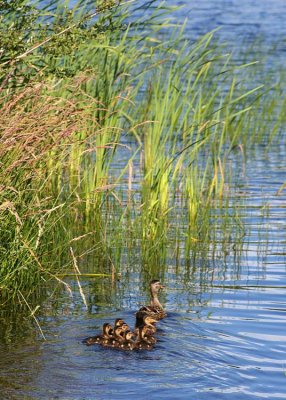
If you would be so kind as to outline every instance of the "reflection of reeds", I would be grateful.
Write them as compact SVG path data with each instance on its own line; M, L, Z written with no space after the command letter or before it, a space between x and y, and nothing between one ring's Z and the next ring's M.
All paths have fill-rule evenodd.
M169 27L172 37L161 41L153 33L154 21L150 20L150 31L143 34L130 26L126 31L103 35L99 44L97 38L83 43L72 56L64 54L52 61L47 55L45 61L73 69L74 73L61 79L47 76L40 82L14 92L2 90L0 123L1 189L0 195L1 243L0 248L2 259L0 285L3 298L16 300L19 292L27 299L37 285L53 277L70 291L69 286L57 277L73 270L68 254L71 243L77 247L78 263L93 252L95 263L93 276L117 276L123 254L135 251L146 275L160 275L168 247L174 241L173 252L184 253L187 261L199 249L208 249L211 242L214 248L220 229L220 242L227 247L229 234L227 221L236 216L228 214L229 192L231 181L229 157L236 148L246 152L248 142L265 139L266 126L272 123L271 112L279 116L268 136L270 143L278 134L283 118L281 105L271 91L263 98L261 85L251 85L247 80L247 71L257 67L247 65L235 68L230 61L212 42L214 33L209 33L192 45L183 39L184 31ZM213 220L225 215L220 228ZM121 170L114 172L116 163L120 163ZM80 274L76 273L80 289ZM148 29L148 19L143 25ZM172 226L174 220L178 226Z

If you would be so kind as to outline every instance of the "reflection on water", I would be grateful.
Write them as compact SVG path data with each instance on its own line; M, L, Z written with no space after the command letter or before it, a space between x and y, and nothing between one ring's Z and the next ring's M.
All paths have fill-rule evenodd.
M235 243L231 243L229 252L221 252L218 248L212 256L197 260L186 273L184 258L179 268L171 258L165 267L164 282L168 287L162 298L170 316L159 323L158 343L152 352L125 352L93 346L87 347L81 344L82 339L97 332L105 321L112 321L121 315L132 326L135 310L146 301L147 294L138 264L121 265L123 279L112 286L108 278L96 284L91 280L82 281L84 291L90 293L91 309L86 313L78 293L72 302L67 294L61 294L56 305L48 305L40 322L47 340L43 341L35 330L29 329L29 320L14 318L14 324L1 319L0 370L1 399L109 399L114 398L191 399L222 399L230 395L235 399L286 399L286 336L285 329L286 317L285 276L286 254L286 190L282 191L280 197L276 194L286 177L285 148L273 148L266 157L262 146L246 163L245 173L238 176L235 200L240 202L240 217L248 233L244 239L244 250L238 254L234 250ZM209 19L215 25L221 20L232 33L244 29L238 22L243 18L245 23L254 30L262 26L274 35L272 20L279 26L285 7L285 1L274 0L270 10L267 1L239 1L223 1L216 2L216 11L213 11L213 2L205 0L192 5L192 14L195 27L202 25L202 29L209 29ZM265 14L271 20L261 19Z

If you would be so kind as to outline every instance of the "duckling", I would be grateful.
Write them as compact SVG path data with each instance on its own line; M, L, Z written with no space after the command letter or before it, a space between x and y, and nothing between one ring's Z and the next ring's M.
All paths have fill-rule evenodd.
M157 321L156 319L151 316L147 315L144 316L143 320L145 328L146 335L150 336L154 334L157 330L156 326L154 325Z
M113 339L116 341L120 342L124 342L127 329L126 328L125 330L123 326L118 326L114 331Z
M83 343L87 344L85 345L89 345L98 344L107 345L109 342L113 337L113 330L112 326L108 323L104 323L102 329L102 334L91 337L84 339Z
M138 335L139 331L139 328L145 325L148 327L147 335L153 335L157 330L156 326L154 325L157 321L155 318L143 312L138 312L136 315L136 319L135 328L134 332Z
M114 328L116 328L124 324L126 322L121 318L119 318L115 320L114 324Z
M124 350L132 350L136 347L134 338L135 340L134 334L130 331L122 331L120 326L116 330L116 335L113 340L110 341L110 346L114 348L118 348Z
M120 327L122 326L118 326L118 327L114 329L113 333L114 333L112 338L109 342L108 345L112 347L117 348L121 346L119 345L125 341L125 331Z
M131 331L127 331L125 335L125 340L128 342L133 342L135 338L135 336L133 332Z
M124 323L120 323L122 324L116 326L115 324L114 332L117 329L122 328L120 329L124 332L129 331L131 330L128 324L124 321L122 322Z
M119 318L115 320L114 325L114 330L119 327L123 327L123 330L130 330L130 329L127 323L121 318Z
M143 314L151 316L155 319L158 320L163 318L167 316L167 315L162 306L158 298L158 294L161 289L166 288L157 280L153 280L150 282L150 286L151 300L150 305L145 306L141 307L137 313L136 314L136 319L138 314L140 319L141 315L142 314Z
M121 343L120 344L119 348L125 350L134 350L136 347L135 336L133 332L129 331L128 330L125 334L125 340Z
M105 345L103 346L108 346L113 338L114 334L114 330L110 324L108 323L104 323L103 327L103 331L102 340L101 339L100 344Z
M154 344L158 341L157 340L155 337L148 334L149 333L149 329L147 325L145 325L139 329L139 334L138 336L141 343L143 341L149 344Z
M103 336L106 338L111 339L113 337L114 331L112 327L109 323L104 323L103 326Z
M142 350L152 350L153 348L153 344L156 343L156 339L154 337L150 337L150 335L147 339L145 332L145 327L140 327L139 330L139 332L137 340L135 344L136 344L136 348Z
M130 331L130 329L129 325L125 322L121 325L122 330L125 332Z

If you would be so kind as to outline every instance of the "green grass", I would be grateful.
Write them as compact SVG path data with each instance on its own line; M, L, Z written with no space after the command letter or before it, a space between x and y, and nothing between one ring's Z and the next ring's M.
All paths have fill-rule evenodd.
M170 252L179 259L183 251L187 264L198 254L206 254L217 246L227 247L232 233L241 242L244 230L229 200L232 182L230 158L237 149L243 157L258 143L269 145L282 141L282 127L286 125L283 110L285 104L283 70L274 86L265 73L261 82L252 83L259 65L251 62L235 66L230 55L216 45L212 31L193 44L184 38L184 27L178 27L169 21L170 12L163 6L143 21L121 27L128 19L128 6L109 8L99 18L102 25L111 20L114 28L90 34L91 29L81 27L81 21L88 21L82 8L69 11L62 30L48 31L48 41L26 55L17 55L17 76L30 74L29 83L11 86L6 61L2 74L0 133L1 177L0 207L1 259L0 274L1 302L28 303L36 298L40 287L47 287L51 280L70 291L63 278L64 274L79 274L75 266L79 265L80 271L86 257L92 253L95 260L91 274L98 279L106 274L114 278L124 258L136 257L144 273L160 275ZM67 11L60 9L54 11L56 20Z

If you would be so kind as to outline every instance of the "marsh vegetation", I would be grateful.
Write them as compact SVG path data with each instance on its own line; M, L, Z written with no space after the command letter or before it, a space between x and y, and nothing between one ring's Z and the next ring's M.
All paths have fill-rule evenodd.
M2 2L0 14L2 35L0 73L0 157L0 251L1 259L0 274L1 304L19 304L33 309L38 306L45 290L52 285L72 290L64 277L73 275L79 286L83 260L93 254L93 266L84 272L93 280L107 275L114 280L121 272L121 259L136 257L145 277L164 275L164 263L170 254L188 261L218 248L227 248L231 237L239 251L246 229L236 210L231 183L238 164L242 165L258 144L267 148L274 143L283 143L283 128L285 124L285 91L283 85L284 71L278 71L275 79L251 53L244 53L245 62L236 63L227 49L216 42L216 32L211 32L195 41L185 38L184 26L177 26L172 19L172 9L153 0L142 4L108 1L79 3L71 7L67 3L55 2L30 5L27 0Z

